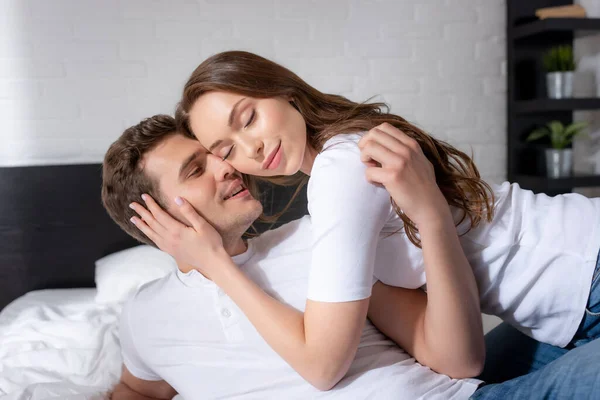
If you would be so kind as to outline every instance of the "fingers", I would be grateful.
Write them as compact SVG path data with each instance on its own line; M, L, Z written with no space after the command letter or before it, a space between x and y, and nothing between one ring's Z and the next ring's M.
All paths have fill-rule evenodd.
M144 221L153 231L159 235L164 235L165 231L165 227L156 220L151 212L149 211L143 206L136 202L130 204L130 208L131 208L139 215L139 219Z
M176 197L175 201L184 217L193 228L197 232L201 232L209 225L207 221L201 216L198 213L190 203L186 200L180 197Z
M133 203L129 206L136 211L144 222L154 233L157 238L162 237L167 237L169 233L176 233L188 227L178 221L160 207L151 196L143 193L142 197L146 204L149 210L137 203ZM175 202L182 214L189 224L198 232L202 230L207 222L200 216L188 201L180 197L176 197Z
M366 169L365 176L368 182L385 186L385 185L390 179L390 171L388 170L376 167L371 167Z
M406 151L407 146L400 140L384 131L380 130L378 128L374 128L361 138L362 145L360 141L358 146L363 148L372 142L378 143L384 146L393 152L401 153Z
M371 140L364 145L360 156L362 162L372 167L371 161L375 161L385 168L391 167L397 169L403 168L406 163L410 161L411 157L411 152L409 148L398 142L394 143L395 151L393 151L387 146L377 141Z
M152 215L158 222L162 226L167 230L171 231L184 228L185 226L175 219L169 214L160 207L150 195L144 194L141 196Z
M363 139L370 137L375 137L380 140L384 140L385 134L397 140L411 149L417 151L421 151L421 148L417 141L406 134L399 129L388 123L383 123L372 129L367 133Z
M130 220L142 233L155 243L160 248L158 241L159 237L158 236L144 221L137 217L132 217Z

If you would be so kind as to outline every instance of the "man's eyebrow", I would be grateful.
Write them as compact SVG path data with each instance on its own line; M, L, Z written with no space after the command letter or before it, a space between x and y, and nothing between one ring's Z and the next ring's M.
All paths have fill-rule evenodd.
M182 176L192 162L201 155L202 151L198 150L185 159L181 165L178 176L180 181L182 178Z

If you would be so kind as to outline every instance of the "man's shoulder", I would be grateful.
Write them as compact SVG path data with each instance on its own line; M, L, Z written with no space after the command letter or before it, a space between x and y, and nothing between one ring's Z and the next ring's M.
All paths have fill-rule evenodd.
M176 271L174 271L161 278L145 283L139 287L127 301L124 308L133 311L134 309L136 313L142 312L145 310L156 310L158 306L164 303L164 300L170 297L177 288L177 285L175 281L177 281Z
M306 248L310 248L311 244L311 220L309 215L305 215L299 219L289 222L274 229L264 232L260 236L250 239L251 242L255 249L257 254L267 254L272 255L280 250L289 251L298 251Z

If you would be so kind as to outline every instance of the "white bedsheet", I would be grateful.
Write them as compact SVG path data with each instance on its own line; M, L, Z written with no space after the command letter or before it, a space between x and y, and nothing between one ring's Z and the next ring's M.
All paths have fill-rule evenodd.
M96 289L57 289L31 292L13 302L0 313L0 400L39 400L53 398L76 400L94 400L107 398L106 393L119 379L122 362L118 337L118 321L121 307L113 305L99 305L94 302Z

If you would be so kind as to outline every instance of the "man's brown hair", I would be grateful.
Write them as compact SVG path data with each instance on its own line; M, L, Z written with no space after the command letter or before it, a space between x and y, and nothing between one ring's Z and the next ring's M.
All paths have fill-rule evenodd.
M111 218L126 232L139 241L156 247L157 246L130 222L130 218L138 215L128 205L134 201L143 204L141 195L145 193L153 197L162 208L166 209L163 197L158 187L158 182L144 172L143 159L145 154L152 150L168 137L179 133L174 118L167 115L157 115L143 120L138 124L126 129L120 137L110 147L105 156L103 164L103 178L101 195L103 204Z

